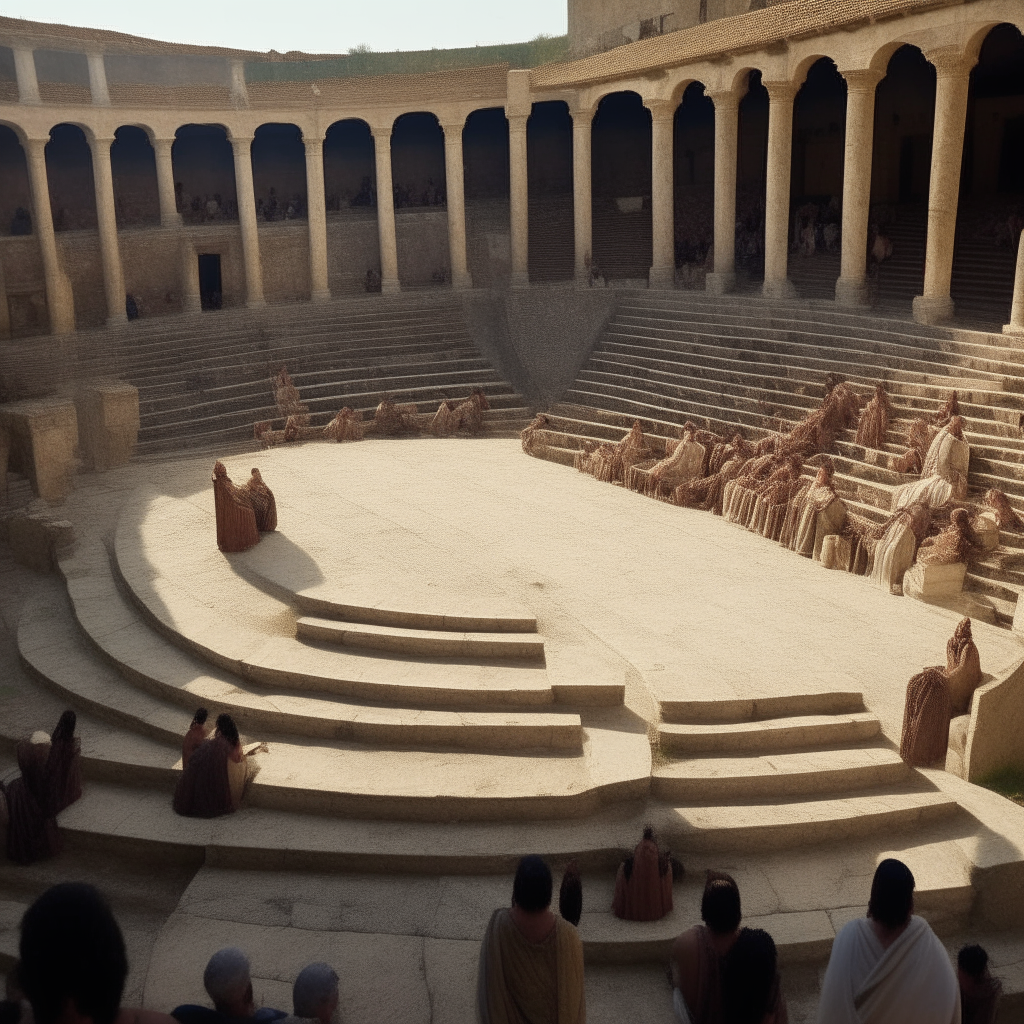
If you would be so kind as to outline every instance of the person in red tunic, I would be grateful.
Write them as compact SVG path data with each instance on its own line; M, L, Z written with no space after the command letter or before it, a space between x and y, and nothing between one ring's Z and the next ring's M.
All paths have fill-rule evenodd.
M669 856L660 852L652 829L649 825L644 831L642 839L635 849L633 855L621 864L618 871L612 909L616 916L627 920L648 921L659 920L672 910L672 893L673 871Z

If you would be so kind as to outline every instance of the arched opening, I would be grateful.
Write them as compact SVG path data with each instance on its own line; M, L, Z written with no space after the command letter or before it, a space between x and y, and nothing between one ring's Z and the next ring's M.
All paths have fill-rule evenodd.
M91 151L83 130L75 124L60 124L52 128L45 152L48 183L55 231L65 231L97 228L97 221Z
M366 289L368 281L380 281L380 263L377 212L375 141L367 123L361 120L347 119L332 124L326 134L323 148L327 217L329 287L333 294L357 293Z
M879 304L906 308L923 289L927 217L936 85L935 69L915 46L903 46L894 53L888 64L886 76L876 88L869 232L869 271L877 277L876 293ZM891 246L891 255L880 263L872 253L884 253Z
M762 283L764 278L765 208L766 196L768 127L770 100L766 89L763 85L760 71L754 70L749 73L747 91L740 102L738 111L736 232L735 255L738 288Z
M685 91L674 118L674 248L677 277L684 288L703 288L705 276L713 261L715 126L714 106L700 82L692 82Z
M644 107L640 96L633 92L618 92L603 98L594 117L592 135L593 260L598 273L607 280L622 279L646 280L652 261L651 191L652 171L652 132L650 112Z
M177 129L172 152L176 198L179 212L186 223L195 224L238 220L233 151L224 128L218 125L189 124Z
M532 282L569 280L574 276L573 124L567 104L562 101L534 102L527 126L529 218L528 255L529 278Z
M812 65L795 99L794 110L790 213L790 238L792 257L789 264L789 278L803 297L833 298L840 268L842 204L847 86L831 59L822 58Z
M392 170L399 276L403 287L448 284L451 277L447 223L444 134L434 114L417 112L402 115L394 123L391 139Z
M951 294L958 312L998 328L1008 320L1012 300L1018 243L1024 224L1024 37L1014 25L1004 24L991 29L981 48L978 61L971 75L951 287Z
M0 234L20 236L33 234L31 190L25 153L19 139L14 130L5 125L0 125Z
M258 222L270 222L303 219L307 217L305 150L300 129L294 124L268 123L256 128L251 149L254 192Z
M48 316L41 258L37 241L33 238L34 220L31 191L25 152L15 131L7 125L0 125L0 234L8 236L0 250L8 326L12 338L38 334L47 330Z
M137 126L122 126L116 130L110 154L117 223L119 228L160 224L160 215L156 171L155 154L146 132Z
M509 135L507 119L503 108L490 108L473 111L467 119L463 131L463 152L468 268L475 284L481 287L508 278L510 272Z

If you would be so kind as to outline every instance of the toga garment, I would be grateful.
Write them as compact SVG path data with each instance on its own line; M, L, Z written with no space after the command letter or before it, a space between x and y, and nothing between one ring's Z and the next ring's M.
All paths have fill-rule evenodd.
M245 757L237 761L238 748L233 749L226 739L217 734L200 744L192 754L177 783L173 800L174 810L180 815L206 818L219 816L236 810L244 788L245 774ZM241 767L241 783L237 778Z
M684 1024L722 1024L721 979L721 959L712 942L709 929L703 925L696 925L677 938L673 953L678 969L680 987L673 990L674 1004L677 1015Z

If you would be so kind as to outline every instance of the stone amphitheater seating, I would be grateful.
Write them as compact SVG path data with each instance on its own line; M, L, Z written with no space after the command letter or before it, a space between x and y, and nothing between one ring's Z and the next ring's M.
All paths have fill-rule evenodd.
M888 457L904 453L906 433L912 418L936 410L952 389L958 390L971 452L969 488L976 500L990 487L1002 488L1015 508L1024 511L1024 442L1020 427L1021 396L1024 392L1024 350L1012 346L1004 336L939 328L805 304L765 304L753 298L715 300L696 293L624 293L615 314L572 388L550 409L543 456L569 465L584 440L620 440L636 418L655 442L678 436L678 427L687 419L722 433L740 429L750 438L789 428L821 402L827 372L842 374L867 397L877 380L885 382L895 409L884 453L856 445L852 429L835 446L838 490L852 511L881 522L890 509L892 489L911 478L887 468ZM1024 553L1024 535L1004 531L999 551L970 565L966 587L992 605L997 621L1009 626L1024 579L1018 565Z

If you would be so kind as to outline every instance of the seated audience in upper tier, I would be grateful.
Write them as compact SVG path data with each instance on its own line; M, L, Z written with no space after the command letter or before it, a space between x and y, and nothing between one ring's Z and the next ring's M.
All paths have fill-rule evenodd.
M230 715L220 714L214 735L200 744L191 754L176 787L173 802L174 810L181 815L199 817L213 817L236 811L240 805L245 786L247 758L242 750L238 730Z
M723 962L721 979L722 989L722 1024L788 1024L788 1011L781 993L780 980L777 968L777 953L773 939L767 932L760 929L743 928Z
M621 863L618 870L613 900L613 912L617 917L637 921L658 921L673 909L673 869L669 853L660 853L652 826L644 828L643 837L634 850L633 854Z
M18 979L31 1006L34 1024L175 1024L170 1016L155 1011L124 1008L121 1003L128 967L123 936L107 902L94 887L81 883L63 883L48 890L33 903L22 917Z
M300 972L293 985L293 1017L319 1022L321 1024L330 1024L339 1003L339 981L337 973L327 963L314 963L308 965Z
M268 1024L288 1016L286 1012L266 1007L255 1009L250 964L244 952L236 947L227 947L216 952L210 959L204 972L204 986L215 1008L186 1004L173 1009L171 1016L181 1024L240 1024L247 1021L256 1024Z
M481 1024L585 1024L584 968L582 944L575 927L551 912L552 876L547 864L538 856L527 856L520 861L515 875L511 908L500 908L494 912L487 927L480 954L477 993L477 1008Z
M193 753L209 736L206 724L208 713L207 708L201 707L197 709L183 740L182 749L182 768L186 768Z
M924 919L913 915L914 876L904 863L888 858L879 864L873 879L867 917L852 920L836 936L822 987L817 1018L819 1024L960 1024L961 1006L956 977L945 949Z
M960 989L962 1024L995 1024L999 1003L1002 993L1002 983L991 976L988 967L988 954L980 945L966 945L958 952L958 968L957 972Z

